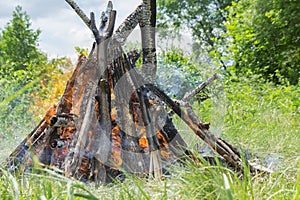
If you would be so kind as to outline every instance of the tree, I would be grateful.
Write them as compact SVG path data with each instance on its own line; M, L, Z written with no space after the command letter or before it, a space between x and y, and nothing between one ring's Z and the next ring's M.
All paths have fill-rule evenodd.
M233 65L235 69L243 74L249 71L259 74L264 78L278 83L288 81L292 84L298 84L300 75L300 42L299 38L300 32L300 9L298 0L276 0L272 1L264 0L226 0L228 1L214 0L197 1L189 0L187 1L159 0L160 10L160 26L164 28L173 28L186 27L190 29L197 43L193 44L199 49L204 49L210 54L210 59L215 58L220 62L223 67Z
M207 53L213 55L220 62L223 67L226 67L224 61L223 63L222 55L224 52L224 47L225 39L222 35L226 32L226 28L224 25L227 19L227 11L225 8L230 5L235 0L207 0L201 1L189 0L185 1L165 0L159 0L159 26L164 29L167 28L178 29L183 27L187 27L191 31L194 38L195 44L194 50L196 51L200 48L201 49L205 49Z
M17 6L13 12L12 19L9 21L0 34L0 81L1 85L0 92L0 112L1 130L6 130L0 133L8 136L13 133L15 137L20 132L26 127L32 128L33 123L30 123L34 120L31 113L27 112L31 104L34 100L32 93L36 92L42 96L45 94L37 92L43 90L42 80L46 86L47 86L53 74L59 74L59 64L53 64L53 62L48 62L45 54L38 49L38 41L41 30L32 30L29 16L22 10L21 6Z
M0 55L2 62L9 63L9 66L5 65L1 65L0 72L1 72L1 76L10 79L17 79L23 83L23 85L34 79L40 74L42 70L36 66L41 66L45 64L47 60L47 56L38 49L38 38L41 32L40 30L35 30L31 29L31 24L29 16L23 11L21 6L17 6L14 11L12 20L8 23L2 32L0 38Z
M228 32L228 36L232 40L228 43L230 55L229 58L234 60L235 67L238 72L244 72L250 70L260 75L264 78L279 83L284 79L288 80L292 84L298 84L300 76L300 41L299 37L300 33L300 12L299 1L295 0L288 1L280 0L269 1L265 0L254 0L250 1L242 0L240 2L232 5L229 10L229 17L226 25Z

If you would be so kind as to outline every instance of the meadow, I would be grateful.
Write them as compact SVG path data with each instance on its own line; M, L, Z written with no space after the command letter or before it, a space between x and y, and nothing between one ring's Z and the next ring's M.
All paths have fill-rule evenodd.
M106 185L85 184L63 176L50 169L36 169L30 174L11 174L4 170L0 180L0 199L37 199L41 200L50 199L175 199L292 199L300 199L300 94L300 87L287 84L277 85L263 81L255 76L244 78L232 76L223 79L209 87L211 98L201 103L195 101L193 106L200 118L211 123L211 130L220 137L226 140L245 153L247 158L273 169L275 173L266 175L261 174L251 175L248 169L245 169L243 178L231 169L220 164L212 165L202 160L197 147L203 144L184 124L181 120L175 117L173 121L191 149L200 160L201 164L187 160L185 164L174 164L167 169L171 174L159 180L140 178L128 175L124 181ZM18 137L8 137L10 146L1 142L1 160L7 156L24 135L18 135ZM31 127L27 127L28 130L22 130L23 133L29 132Z

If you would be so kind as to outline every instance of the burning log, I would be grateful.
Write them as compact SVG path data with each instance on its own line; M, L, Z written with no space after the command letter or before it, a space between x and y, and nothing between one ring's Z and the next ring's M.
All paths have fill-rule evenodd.
M25 165L25 171L31 169L33 156L37 158L40 163L47 166L54 166L61 170L66 176L70 176L83 181L94 181L100 183L107 183L111 181L124 171L142 176L146 175L160 177L164 166L168 165L188 152L186 144L176 129L164 105L168 106L204 141L217 153L238 170L243 171L244 164L238 151L231 145L225 141L213 135L209 130L209 124L202 122L195 114L187 102L191 97L213 81L217 76L215 75L183 98L183 102L175 102L153 84L153 79L156 69L155 40L153 32L155 25L155 1L146 0L124 22L113 35L114 24L116 13L109 1L106 11L102 13L100 27L96 27L93 13L88 18L72 0L66 0L78 14L93 32L96 41L93 46L88 58L83 56L79 57L77 65L57 106L51 107L39 124L20 144L7 159L6 166L13 171ZM135 67L135 63L139 56L137 52L124 53L121 46L131 31L138 23L142 24L143 60L143 66L141 71ZM252 172L260 169L247 162ZM143 29L146 25L151 27ZM145 15L150 13L150 17Z

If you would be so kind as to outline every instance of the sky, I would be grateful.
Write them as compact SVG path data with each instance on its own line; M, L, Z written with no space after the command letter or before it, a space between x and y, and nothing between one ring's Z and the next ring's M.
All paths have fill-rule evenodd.
M33 30L40 29L41 33L39 39L39 48L51 58L66 56L76 60L76 52L74 48L76 46L90 49L94 40L93 36L91 32L80 18L68 4L63 0L0 0L0 28L2 31L5 26L12 18L12 14L16 6L18 5L22 6L22 10L26 12L30 17ZM117 17L115 27L118 27L125 18L140 4L142 0L112 0L115 10L117 10ZM75 0L88 17L92 10L96 16L96 25L101 12L105 10L108 0ZM140 39L137 35L135 30L135 36L131 37L132 42L137 41Z
M77 46L90 50L94 39L92 33L71 7L63 0L0 0L0 29L2 30L12 18L12 14L16 6L20 5L25 12L30 16L33 30L40 29L41 33L39 39L39 48L51 58L56 58L65 56L70 57L73 61L77 61L77 55L74 47ZM115 25L115 29L123 22L126 17L134 11L137 6L141 4L142 0L112 0L114 8L117 12L117 16ZM99 24L100 13L105 10L108 0L75 0L75 1L85 13L88 17L91 11L95 12L96 20L96 24ZM183 40L175 42L182 48L187 49L187 51L191 51L190 47L192 42L190 35L185 33L182 38ZM129 36L128 41L132 43L140 42L140 34L138 26L133 33ZM157 42L157 49L162 49L169 45L167 40ZM174 45L174 41L170 42Z

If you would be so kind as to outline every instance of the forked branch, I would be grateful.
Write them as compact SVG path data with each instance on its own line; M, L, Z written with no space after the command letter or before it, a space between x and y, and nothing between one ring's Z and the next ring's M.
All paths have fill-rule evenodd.
M97 43L98 44L103 40L107 39L108 38L112 36L115 21L116 13L115 9L114 11L113 9L113 5L111 1L108 2L107 8L105 12L102 12L101 19L101 21L99 29L96 27L94 14L92 11L90 14L90 20L86 15L76 3L72 0L65 0L74 10L88 27L93 33Z

